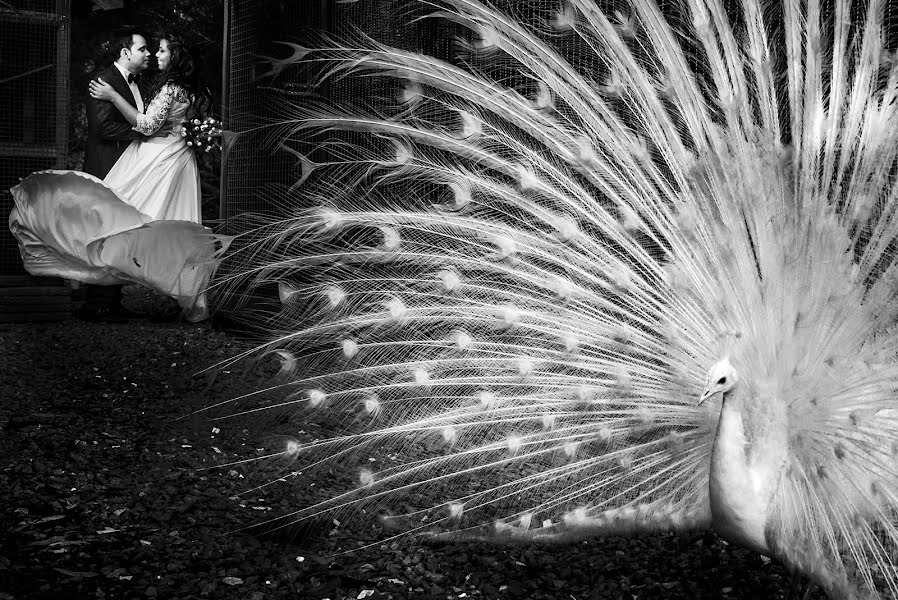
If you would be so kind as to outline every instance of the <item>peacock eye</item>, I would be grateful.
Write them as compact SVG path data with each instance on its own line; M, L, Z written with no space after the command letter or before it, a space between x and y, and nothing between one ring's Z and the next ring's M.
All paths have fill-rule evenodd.
M723 377L719 379L717 383L722 385L726 383L727 378L725 377Z

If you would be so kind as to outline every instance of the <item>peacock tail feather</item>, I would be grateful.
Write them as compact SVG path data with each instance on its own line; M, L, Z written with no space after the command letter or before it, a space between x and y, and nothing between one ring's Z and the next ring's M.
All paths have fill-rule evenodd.
M363 35L310 48L294 45L292 57L275 63L275 73L295 62L320 69L322 81L377 77L397 87L393 105L355 109L284 93L271 141L298 156L303 175L282 197L284 213L253 232L216 285L250 310L263 291L277 285L281 304L261 322L268 338L250 354L283 366L273 385L285 394L284 405L344 419L343 430L309 444L289 444L283 455L307 469L325 465L354 473L356 485L339 495L296 509L295 520L383 505L401 508L392 517L406 533L425 532L447 539L570 541L596 535L717 527L708 492L722 398L698 404L709 366L727 355L745 383L734 415L745 439L745 475L769 504L760 518L769 553L802 570L837 597L898 596L898 472L896 292L898 64L886 43L883 0L858 8L846 0L794 2L684 0L659 6L653 0L490 3L484 0L433 0L423 3L429 18L447 19L462 31L453 63L389 47ZM377 451L397 458L378 469L368 459Z

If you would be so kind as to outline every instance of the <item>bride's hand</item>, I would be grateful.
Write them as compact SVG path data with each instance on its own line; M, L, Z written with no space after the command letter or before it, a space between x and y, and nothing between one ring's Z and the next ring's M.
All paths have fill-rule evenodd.
M92 80L89 85L89 92L92 97L99 100L103 100L112 101L117 93L112 86L100 78Z

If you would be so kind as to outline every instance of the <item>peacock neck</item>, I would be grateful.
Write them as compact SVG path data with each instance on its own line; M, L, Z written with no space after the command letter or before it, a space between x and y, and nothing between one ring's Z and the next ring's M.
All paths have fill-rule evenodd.
M709 490L711 508L714 525L719 534L729 541L749 547L762 554L770 554L765 535L765 528L770 497L764 474L752 465L748 457L749 444L753 441L747 436L744 418L748 391L743 383L724 395L715 441L712 451Z

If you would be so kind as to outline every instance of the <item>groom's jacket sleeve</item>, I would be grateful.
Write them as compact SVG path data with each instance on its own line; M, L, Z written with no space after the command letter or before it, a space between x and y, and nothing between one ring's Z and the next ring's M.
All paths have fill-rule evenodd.
M121 120L121 114L111 102L98 100L88 96L86 109L94 113L94 122L97 123L97 135L102 139L110 141L130 141L143 136L133 129L130 123Z

